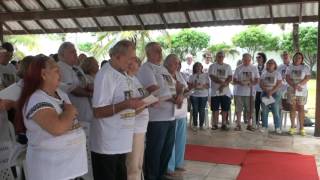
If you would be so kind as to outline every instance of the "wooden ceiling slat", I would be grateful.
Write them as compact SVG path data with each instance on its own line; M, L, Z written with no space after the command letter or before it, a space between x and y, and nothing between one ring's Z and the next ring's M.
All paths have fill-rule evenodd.
M25 11L29 12L30 10L19 0L16 1L19 6ZM42 23L38 21L40 20L35 20L36 24L40 27L43 32L44 30L44 33L47 33L46 28L41 24Z
M192 27L202 27L213 26L234 25L240 25L242 24L241 20L228 20L226 21L219 21L197 22L191 22ZM188 28L188 23L178 23L174 24L168 24L168 28L164 24L156 25L145 25L145 30L163 29L170 28ZM264 18L260 19L244 19L243 22L244 25L268 24L270 24L270 22L271 18ZM299 17L297 16L298 17L278 18L274 17L274 23L295 23L299 22ZM140 25L135 25L137 26L123 26L123 30L142 30ZM108 27L102 27L103 32L104 31L118 31L120 27L116 26L112 26ZM313 21L313 22L317 21L317 16L303 16L302 19L309 22ZM83 28L84 32L96 32L101 31L97 28L92 27L90 28ZM31 34L45 34L40 30L29 30L30 35ZM26 33L22 30L11 30L13 35L14 34L24 34ZM58 29L48 29L48 33L60 33L62 32ZM65 32L78 32L80 31L76 28L72 28L68 29L65 29ZM8 29L7 25L6 28ZM6 31L5 34L7 34Z
M63 27L56 19L52 19L56 25L57 26L58 26L61 32L64 33L65 32ZM43 10L48 10L48 8L39 0L35 0L38 4Z
M258 0L260 1L252 0L219 0L211 1L207 0L200 3L196 1L183 1L183 3L178 2L174 2L160 3L154 0L154 1L158 3L144 4L140 4L117 6L94 7L82 8L69 9L53 10L40 11L24 12L20 12L0 13L0 21L20 20L49 19L71 18L90 17L108 16L131 15L137 14L158 13L162 13L184 11L192 11L199 10L216 9L237 8L251 6L256 6L272 4L291 3L300 3L302 0ZM302 2L316 2L313 0L305 0Z
M81 25L78 21L77 19L71 18L71 19L77 27L81 33L82 32L84 31ZM62 0L56 0L57 3L58 1L58 3L62 8L63 9L67 11L68 11L68 7L66 6ZM81 8L84 9L86 8Z
M6 32L7 30L10 34L14 34L9 26L4 22L3 21L3 25L6 29Z

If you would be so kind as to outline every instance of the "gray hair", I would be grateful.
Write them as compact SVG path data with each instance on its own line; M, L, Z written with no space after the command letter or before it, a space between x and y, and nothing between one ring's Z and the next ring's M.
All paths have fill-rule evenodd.
M131 48L135 49L135 45L132 41L126 40L121 40L117 42L109 51L109 56L111 57L116 55L125 54L127 53L129 47L133 47Z
M73 43L69 42L63 42L60 46L58 50L58 59L60 60L64 60L63 57L65 50L71 47L75 48L73 47L75 47Z
M165 59L163 65L164 67L168 68L170 64L171 61L177 59L179 61L180 61L178 56L175 54L169 54Z
M147 55L149 52L153 47L154 46L159 45L160 47L160 43L156 42L149 42L145 47L145 51Z

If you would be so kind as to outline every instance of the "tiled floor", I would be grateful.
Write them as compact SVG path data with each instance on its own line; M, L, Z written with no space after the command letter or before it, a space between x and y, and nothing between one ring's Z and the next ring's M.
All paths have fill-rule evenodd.
M246 149L259 149L289 152L296 152L298 153L315 155L318 168L318 172L320 175L320 138L313 137L313 128L306 128L308 135L304 137L298 135L290 136L284 132L283 135L277 135L271 131L264 133L258 131L254 132L245 131L237 132L232 130L225 132L218 130L214 131L207 129L200 131L200 130L196 133L188 129L188 144L196 144L209 146L228 147L234 147ZM186 171L182 177L174 179L195 180L235 180L240 170L240 166L236 166L190 161L186 161Z

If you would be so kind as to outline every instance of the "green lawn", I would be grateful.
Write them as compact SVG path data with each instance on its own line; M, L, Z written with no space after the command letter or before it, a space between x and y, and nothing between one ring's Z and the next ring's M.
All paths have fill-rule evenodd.
M314 120L315 116L315 112L316 96L316 81L317 80L313 79L308 82L308 98L307 102L306 107L308 111L307 115L309 118L313 118Z

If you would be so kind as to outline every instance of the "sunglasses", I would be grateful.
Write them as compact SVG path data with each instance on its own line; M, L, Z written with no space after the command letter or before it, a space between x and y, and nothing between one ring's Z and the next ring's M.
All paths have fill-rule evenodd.
M262 57L260 56L256 56L257 59Z

